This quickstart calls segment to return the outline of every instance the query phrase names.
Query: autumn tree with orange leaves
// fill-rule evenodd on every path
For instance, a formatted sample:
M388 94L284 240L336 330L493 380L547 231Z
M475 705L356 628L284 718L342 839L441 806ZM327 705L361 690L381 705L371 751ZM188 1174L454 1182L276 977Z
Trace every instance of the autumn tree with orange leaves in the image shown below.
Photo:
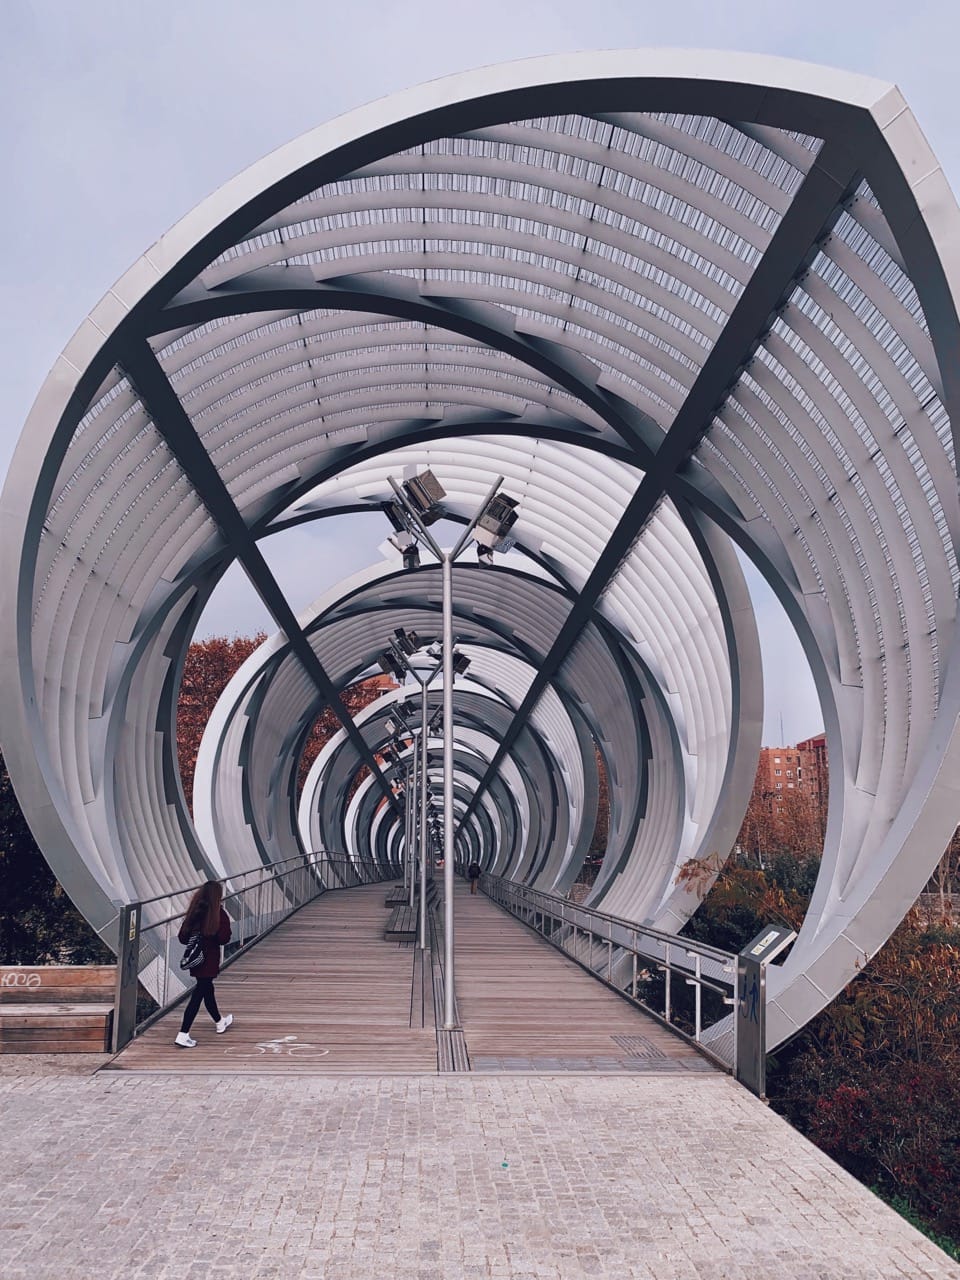
M770 1104L833 1158L929 1232L944 1247L960 1257L960 985L960 932L950 910L937 919L913 910L874 958L863 957L859 976L793 1040L772 1057L767 1071ZM677 877L704 900L682 933L736 953L765 926L776 923L800 930L820 861L779 852L761 867L725 863L716 855L702 863L690 860Z
M177 712L177 750L183 789L192 813L193 782L197 756L204 731L217 700L237 670L267 637L262 633L249 637L214 636L190 645L185 661ZM298 791L302 786L307 773L323 746L342 727L332 709L326 705L311 728L301 759L298 774ZM353 717L394 683L387 677L375 676L350 686L342 692L341 699Z
M177 710L177 751L182 783L188 806L192 812L193 781L197 757L204 730L218 698L241 665L267 639L264 632L248 637L214 636L190 645L185 659Z
M749 864L760 866L768 859L779 854L788 854L798 857L817 855L822 851L825 818L811 796L801 790L782 791L774 795L765 789L765 780L758 771L736 845L739 858Z

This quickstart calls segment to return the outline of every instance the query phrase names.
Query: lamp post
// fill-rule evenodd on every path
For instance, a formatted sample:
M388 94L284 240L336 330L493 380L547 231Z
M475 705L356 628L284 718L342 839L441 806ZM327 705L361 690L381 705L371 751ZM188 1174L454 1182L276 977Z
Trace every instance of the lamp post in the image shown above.
M517 517L514 500L498 493L503 477L498 477L452 551L443 551L425 527L439 516L438 502L446 495L429 469L401 486L390 476L389 482L408 521L391 517L399 531L408 533L416 531L440 563L442 574L443 762L444 952L444 991L443 1030L457 1030L455 995L454 910L453 715L454 646L453 633L453 564L472 534L478 544L478 559L481 564L491 564L493 548L500 546ZM401 549L406 566L410 557L410 545L405 539ZM411 521L413 528L405 527Z
M385 727L397 752L397 759L399 764L401 752L405 750L407 745L400 732L405 731L410 741L411 755L404 763L404 780L403 784L404 806L404 891L407 895L410 907L414 906L415 882L415 820L417 796L417 768L418 754L415 735L402 713L397 707L394 713L397 719L389 718L385 720Z
M427 744L429 725L427 691L429 686L442 669L442 664L436 655L424 649L415 633L408 633L399 627L388 649L379 660L381 668L403 679L409 673L419 684L421 689L419 753L419 797L419 826L418 847L421 887L418 917L418 943L421 950L427 947L427 912L426 901L427 859L427 791L428 781L427 758ZM411 905L413 905L413 884L411 878Z

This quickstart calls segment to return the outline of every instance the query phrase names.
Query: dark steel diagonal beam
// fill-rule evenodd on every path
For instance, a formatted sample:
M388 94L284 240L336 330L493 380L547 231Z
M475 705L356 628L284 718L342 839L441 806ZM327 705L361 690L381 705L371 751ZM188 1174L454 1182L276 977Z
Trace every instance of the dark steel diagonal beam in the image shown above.
M389 803L395 808L396 801L370 749L340 697L339 692L314 652L217 469L204 446L151 348L144 340L125 351L120 362L143 402L157 430L166 442L226 541L236 555L257 592L320 694L329 705L346 731L360 758L372 771Z
M548 652L459 824L458 830L467 822L542 694L582 634L600 598L677 475L696 448L771 324L771 320L816 254L821 241L828 235L859 182L860 174L854 157L842 144L825 142L813 166L805 177L688 394Z

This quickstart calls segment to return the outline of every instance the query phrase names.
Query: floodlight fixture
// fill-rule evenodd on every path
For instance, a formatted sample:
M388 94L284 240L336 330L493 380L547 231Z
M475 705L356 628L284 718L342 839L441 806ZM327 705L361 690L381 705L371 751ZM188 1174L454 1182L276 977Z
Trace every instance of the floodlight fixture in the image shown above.
M426 526L436 521L443 514L438 505L446 495L445 491L430 469L428 469L403 483L403 491L422 524Z
M402 626L395 629L396 644L404 656L409 656L415 653L421 646L421 642L415 631L407 632Z
M398 659L391 650L388 650L377 657L377 662L381 669L384 673L392 676L402 683L406 676L406 672Z
M404 570L417 568L420 564L420 556L416 536L407 529L403 529L389 537L388 541L401 553Z
M473 529L473 536L476 541L492 550L498 547L518 519L517 501L498 491L488 503Z
M453 669L455 674L464 674L469 667L471 662L469 657L459 651L455 651L453 657Z
M409 525L409 519L403 507L398 502L384 502L381 508L397 534L410 532Z

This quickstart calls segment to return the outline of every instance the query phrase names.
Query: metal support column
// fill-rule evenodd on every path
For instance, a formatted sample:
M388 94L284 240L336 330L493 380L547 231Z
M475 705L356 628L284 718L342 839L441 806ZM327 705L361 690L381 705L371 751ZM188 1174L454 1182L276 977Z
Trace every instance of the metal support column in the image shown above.
M454 967L454 826L453 799L453 679L453 556L448 552L442 558L442 579L443 747L443 842L444 872L444 991L443 1030L457 1029L455 998Z
M419 919L419 948L424 951L428 946L427 930L427 791L428 779L427 756L427 710L427 680L421 680L421 687L420 819L419 830L420 886Z
M408 782L406 813L406 836L405 863L409 880L407 885L409 906L413 908L415 901L416 867L416 853L415 840L416 832L417 780L417 750L415 741L413 741L411 759L408 765Z

